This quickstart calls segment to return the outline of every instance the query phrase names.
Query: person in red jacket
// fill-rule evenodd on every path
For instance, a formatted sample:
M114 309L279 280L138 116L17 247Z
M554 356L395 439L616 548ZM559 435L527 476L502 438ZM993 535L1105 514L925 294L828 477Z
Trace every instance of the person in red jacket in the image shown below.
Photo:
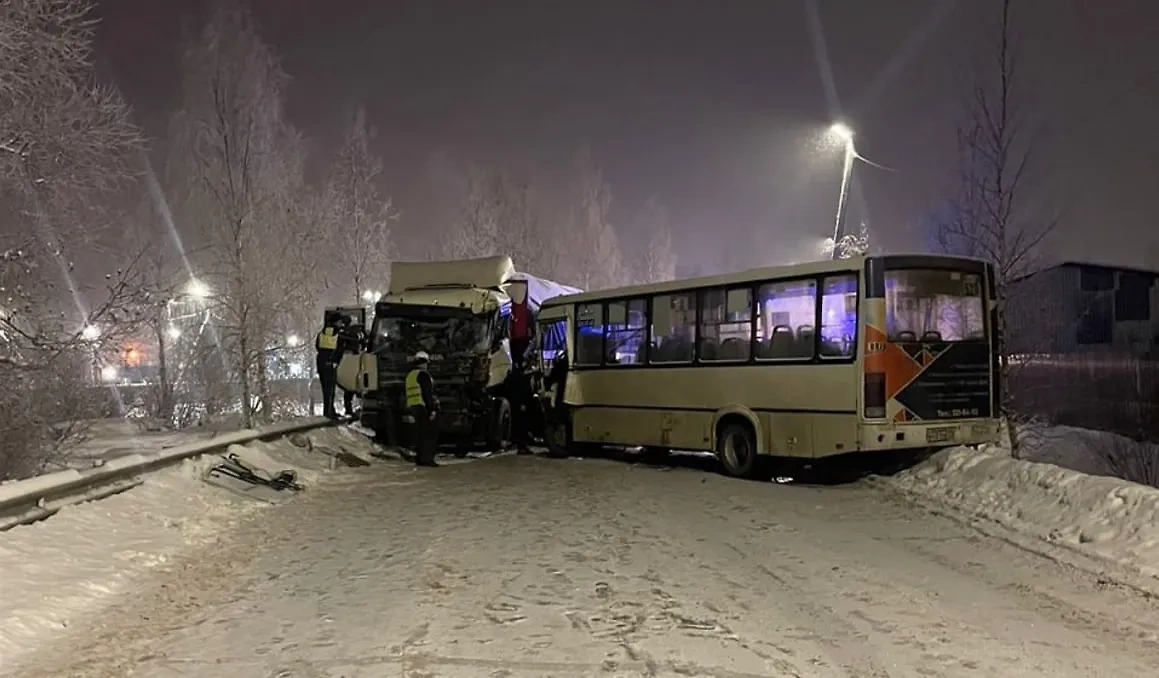
M526 297L520 302L512 301L509 323L509 331L510 347L514 370L521 369L526 359L533 337L533 325L531 312Z

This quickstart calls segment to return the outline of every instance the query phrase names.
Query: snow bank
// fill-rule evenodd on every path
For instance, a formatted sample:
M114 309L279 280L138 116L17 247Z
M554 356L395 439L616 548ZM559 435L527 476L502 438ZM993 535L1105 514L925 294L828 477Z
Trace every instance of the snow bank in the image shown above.
M1008 449L997 445L980 449L957 447L941 451L922 463L884 481L902 490L952 507L960 511L992 520L1005 526L1139 571L1151 577L1159 577L1159 490L1111 477L1090 475L1051 464L1012 459Z
M149 569L212 543L243 519L270 504L248 500L202 482L205 473L221 459L219 454L208 454L148 476L139 488L95 502L65 508L48 520L0 533L0 673L13 669L19 655L28 654L67 629L71 621L96 612L118 595L132 591L137 580ZM328 458L313 452L296 437L229 448L244 461L269 473L292 468L306 488L318 481L322 472L334 466ZM366 454L373 443L354 433L329 429L304 434L334 449Z

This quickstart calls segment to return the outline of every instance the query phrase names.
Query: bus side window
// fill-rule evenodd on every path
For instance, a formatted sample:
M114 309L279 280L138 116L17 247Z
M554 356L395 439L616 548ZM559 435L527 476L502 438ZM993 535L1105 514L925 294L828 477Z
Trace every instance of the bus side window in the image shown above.
M822 358L848 358L854 356L856 349L855 343L852 339L857 334L857 310L858 280L856 274L843 274L824 278L822 282L821 317L819 326L821 335L820 354Z

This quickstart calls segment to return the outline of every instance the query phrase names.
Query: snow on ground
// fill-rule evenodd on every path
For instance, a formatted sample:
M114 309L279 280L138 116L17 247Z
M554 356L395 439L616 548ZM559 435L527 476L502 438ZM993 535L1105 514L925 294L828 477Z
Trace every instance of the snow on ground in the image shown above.
M166 430L150 430L142 420L119 418L81 422L79 429L83 434L82 440L70 446L50 466L49 471L72 468L79 470L87 469L120 456L146 451L151 452L201 440L207 440L221 432L222 428L191 428L178 431Z
M1159 661L1159 612L1147 601L904 502L868 482L824 488L739 481L696 470L660 469L594 459L563 461L511 455L433 470L386 463L334 477L316 491L240 525L192 559L156 568L132 597L74 634L71 644L45 648L20 678L177 678L261 677L346 678L620 677L689 678L1052 677L1153 677Z
M130 594L143 573L226 537L248 515L269 506L202 483L205 472L220 460L220 455L206 455L148 476L144 484L127 492L99 501L65 508L46 521L0 533L0 673L13 664L21 653L31 651L110 603L120 593ZM270 471L294 469L308 493L318 481L322 471L335 466L324 454L343 450L366 456L372 444L363 436L340 429L323 429L294 435L274 442L257 442L228 449L253 467Z
M1076 429L1056 428L1033 434L1023 452L1027 459L1013 459L1009 449L999 445L980 448L957 447L941 451L922 463L885 480L896 488L1019 531L1152 577L1159 577L1159 490L1105 475L1110 470L1096 451L1130 445L1129 441L1118 441L1113 434ZM1151 449L1150 454L1159 455L1159 450Z

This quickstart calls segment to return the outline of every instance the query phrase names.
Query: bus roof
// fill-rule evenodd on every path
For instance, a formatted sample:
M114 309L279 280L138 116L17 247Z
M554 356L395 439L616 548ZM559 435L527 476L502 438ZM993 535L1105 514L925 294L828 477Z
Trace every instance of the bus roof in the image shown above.
M969 257L925 254L895 254L891 255L860 255L844 259L818 261L779 266L763 267L725 274L614 288L555 297L544 303L544 308L568 304L623 297L641 296L746 283L756 281L809 276L834 272L854 272L862 269L866 260L874 258L895 258L914 263L925 261L929 262L954 260L985 264L983 260Z

